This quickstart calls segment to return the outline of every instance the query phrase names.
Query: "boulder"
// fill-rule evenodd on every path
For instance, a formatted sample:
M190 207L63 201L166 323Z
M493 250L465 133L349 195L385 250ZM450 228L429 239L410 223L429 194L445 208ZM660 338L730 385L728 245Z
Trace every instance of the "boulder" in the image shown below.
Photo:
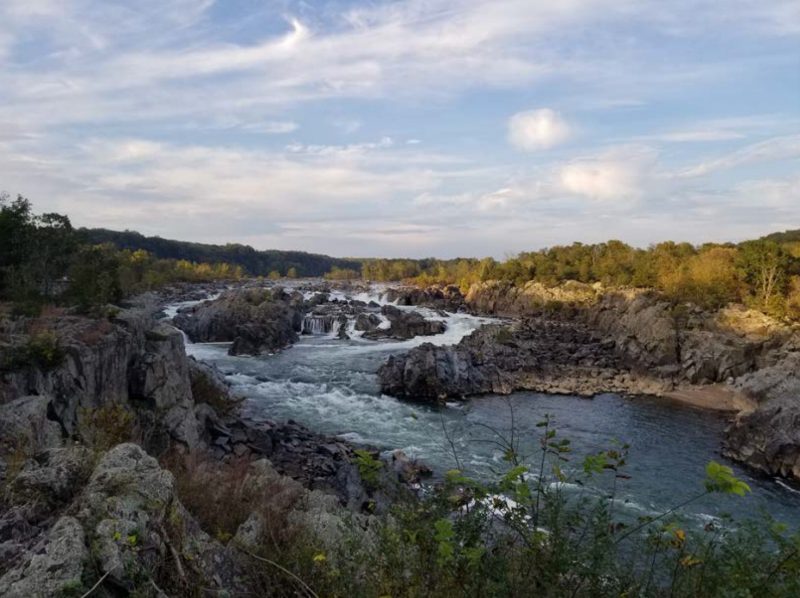
M279 289L240 289L225 293L213 301L207 301L196 306L179 311L172 321L194 342L233 342L228 352L232 355L255 355L266 352L275 352L297 341L303 319L301 298L287 294Z
M31 455L46 448L59 446L63 443L61 427L58 422L50 418L51 398L47 396L25 396L0 406L0 442L3 446L0 453L5 452L20 451L26 454Z
M363 334L363 338L374 340L389 339L406 340L419 336L429 336L443 333L446 329L446 324L442 321L425 319L419 312L402 310L392 305L384 305L381 309L381 313L388 319L390 326L385 328L377 327L367 331Z
M54 596L70 595L83 587L82 578L85 566L89 556L83 529L76 517L64 516L59 519L48 533L41 548L35 552L27 553L20 563L5 573L0 579L0 595L4 598L44 598Z

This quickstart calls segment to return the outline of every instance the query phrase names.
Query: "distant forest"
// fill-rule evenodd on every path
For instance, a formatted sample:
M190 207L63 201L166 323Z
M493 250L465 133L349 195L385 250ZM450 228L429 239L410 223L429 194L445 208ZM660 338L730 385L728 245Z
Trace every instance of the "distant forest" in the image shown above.
M133 231L115 231L104 229L79 229L87 240L91 244L104 244L109 243L123 250L143 250L160 259L182 260L198 263L225 263L241 267L246 274L253 276L287 276L291 274L304 277L321 277L335 268L347 270L361 270L361 262L357 260L333 258L329 256L296 251L265 250L261 251L246 245L236 244L217 245L188 242L166 239L157 236L149 237Z
M521 253L500 262L492 258L426 259L345 259L296 251L258 250L241 244L211 245L148 237L132 231L117 232L103 229L73 229L66 214L35 214L28 199L0 194L0 300L11 300L25 311L34 311L52 299L76 303L88 309L115 302L127 296L173 283L239 279L248 275L272 278L321 277L343 280L400 281L418 285L457 284L465 293L475 282L502 281L521 287L532 281L551 286L570 281L614 287L643 287L655 289L676 303L689 302L713 309L735 301L776 316L800 319L800 230L783 231L755 240L738 243L692 245L665 241L642 250L617 240L596 244L577 243Z

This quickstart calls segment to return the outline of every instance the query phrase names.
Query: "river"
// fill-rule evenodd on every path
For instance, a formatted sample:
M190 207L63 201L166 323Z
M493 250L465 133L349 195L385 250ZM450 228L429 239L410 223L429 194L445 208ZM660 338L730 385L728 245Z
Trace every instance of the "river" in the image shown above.
M632 477L617 484L618 509L632 516L657 514L703 491L704 467L711 458L730 466L753 490L746 498L710 495L683 510L698 526L730 513L737 520L754 517L764 512L793 527L800 527L800 492L783 481L755 475L720 456L720 442L727 422L722 415L650 397L626 398L608 393L591 399L523 392L504 397L490 395L438 408L399 400L379 393L376 371L389 356L425 342L453 344L489 320L464 314L439 315L426 309L412 308L447 322L445 334L402 341L366 341L351 332L352 340L338 340L331 334L303 335L297 344L277 354L254 357L228 357L226 343L187 344L187 353L218 366L239 396L244 397L243 409L252 419L293 419L311 429L390 450L398 448L427 462L438 474L456 466L453 445L464 470L484 480L503 467L502 451L494 444L485 424L507 436L510 432L512 416L523 452L535 453L541 429L535 425L549 413L560 436L572 440L572 452L564 469L579 467L584 455L625 443L631 445L626 473ZM609 481L598 480L593 490L599 494L608 491ZM179 304L166 310L172 316Z

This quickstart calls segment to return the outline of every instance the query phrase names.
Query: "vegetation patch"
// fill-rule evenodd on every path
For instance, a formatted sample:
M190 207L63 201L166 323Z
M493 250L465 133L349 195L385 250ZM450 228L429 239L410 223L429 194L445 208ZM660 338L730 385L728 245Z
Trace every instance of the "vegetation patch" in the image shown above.
M12 345L3 349L1 366L4 371L15 371L30 368L39 368L45 371L51 370L62 364L66 355L55 332L46 330L32 334L22 345Z

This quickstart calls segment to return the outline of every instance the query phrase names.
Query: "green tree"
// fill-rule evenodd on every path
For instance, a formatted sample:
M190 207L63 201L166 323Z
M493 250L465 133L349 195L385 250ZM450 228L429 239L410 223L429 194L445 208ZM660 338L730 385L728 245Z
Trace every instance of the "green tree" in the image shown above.
M116 250L110 245L83 246L70 270L70 283L69 294L83 311L89 311L107 304L119 302L123 297L119 276L119 260Z
M774 308L775 301L783 293L787 278L787 270L789 263L789 256L779 244L772 241L759 240L745 242L739 245L739 251L738 264L744 279L750 285L750 293L755 302L763 309L768 310Z

